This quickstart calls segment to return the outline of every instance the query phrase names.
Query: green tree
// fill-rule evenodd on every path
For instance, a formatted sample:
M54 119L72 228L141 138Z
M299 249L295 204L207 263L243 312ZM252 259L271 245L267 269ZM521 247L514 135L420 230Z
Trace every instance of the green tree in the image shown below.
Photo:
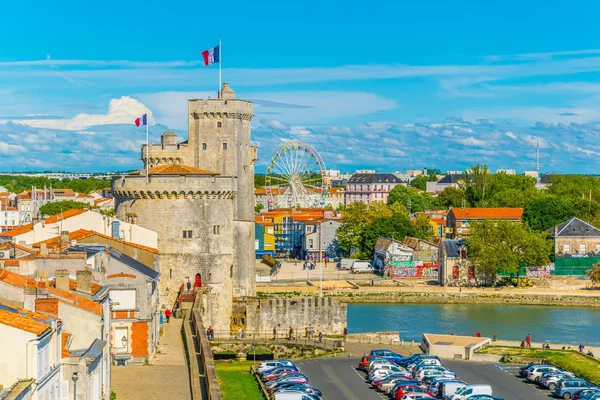
M593 284L597 284L600 283L600 263L595 263L597 264L594 264L592 269L588 270L588 275Z
M465 193L465 197L469 206L474 207L482 207L485 203L486 196L489 183L489 168L485 165L478 164L470 167L470 169L463 172L463 176L459 182L459 186Z
M413 221L414 225L414 236L421 239L430 240L433 234L432 227L430 224L430 216L426 214L417 214Z
M88 209L89 205L84 203L70 200L61 201L48 203L46 203L40 207L40 213L42 216L47 215L51 216L73 209Z
M264 208L264 204L262 202L258 202L260 203L255 204L254 209L255 213L260 214L260 213Z
M436 199L437 203L444 208L457 207L462 207L465 196L464 191L458 188L452 187L447 187L439 193Z
M426 190L426 185L429 180L429 176L423 175L419 175L410 181L410 186L424 191Z
M520 207L524 208L534 200L540 197L541 191L536 188L536 179L520 175L510 175L503 173L490 175L488 181L489 183L485 202L485 206L490 207Z
M470 234L467 240L469 255L478 272L491 277L494 283L497 273L501 271L519 276L521 266L543 266L549 264L550 260L549 256L552 249L552 242L546 233L532 230L528 225L507 221L499 221L485 220L470 223Z
M392 237L397 240L402 241L406 235L414 236L414 227L406 214L397 213L389 217L380 217L365 225L364 230L359 241L359 258L368 259L372 258L377 239L381 236L388 237Z
M546 231L563 222L575 216L575 209L572 203L566 199L555 196L545 196L531 202L524 210L523 219L532 229L540 231Z
M420 212L431 209L433 201L432 197L428 194L424 192L419 192L411 188L407 188L401 185L397 185L389 193L387 204L390 205L397 203L407 208L411 213Z

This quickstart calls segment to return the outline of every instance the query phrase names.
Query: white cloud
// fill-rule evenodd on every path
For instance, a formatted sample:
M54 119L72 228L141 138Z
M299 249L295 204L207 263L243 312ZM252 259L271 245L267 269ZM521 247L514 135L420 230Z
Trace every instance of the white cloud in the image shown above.
M19 145L10 144L5 142L0 141L0 154L12 156L15 156L19 153L23 152L27 152L27 148L23 146Z
M517 138L517 136L513 133L509 131L508 131L504 133L506 134L505 135L514 140L518 139Z
M77 131L80 133L88 127L101 125L118 124L133 124L136 118L144 114L148 114L149 123L153 123L152 113L149 108L135 99L127 96L123 96L118 99L112 99L109 104L109 109L107 114L88 114L84 113L78 114L72 119L53 119L15 120L14 123L38 128L61 129L59 130Z
M264 125L268 127L277 131L287 131L289 130L289 126L276 119L263 119L259 122Z
M486 147L490 145L488 142L489 141L477 139L471 136L470 137L464 138L455 139L455 142L462 144L466 146L477 147Z

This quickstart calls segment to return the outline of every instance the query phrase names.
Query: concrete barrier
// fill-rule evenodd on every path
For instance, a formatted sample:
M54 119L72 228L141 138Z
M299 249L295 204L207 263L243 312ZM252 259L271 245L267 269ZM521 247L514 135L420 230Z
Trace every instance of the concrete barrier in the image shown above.
M470 359L471 361L490 362L495 362L493 363L500 362L503 358L505 356L500 355L488 354L481 354L475 353L473 354L472 354Z
M198 341L202 364L203 364L205 376L205 383L207 395L209 400L221 400L221 394L212 352L204 327L202 323L201 314L195 302L192 311L192 319L195 330L196 337Z
M272 397L269 391L258 375L254 366L253 365L250 369L252 374L256 380L260 388L264 398L267 400L271 400L273 398Z
M184 342L188 366L188 370L190 382L191 396L192 400L202 400L202 393L200 385L200 374L199 367L197 360L193 337L189 322L190 320L189 313L185 313L182 328L182 335Z

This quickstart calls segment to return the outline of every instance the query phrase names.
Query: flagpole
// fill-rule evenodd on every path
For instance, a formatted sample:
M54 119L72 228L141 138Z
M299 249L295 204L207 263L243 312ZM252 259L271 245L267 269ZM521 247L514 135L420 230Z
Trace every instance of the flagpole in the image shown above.
M146 173L147 183L149 183L149 131L148 127L149 123L147 115L146 117Z
M219 38L219 79L218 98L222 97L220 95L220 93L222 85L222 49L221 38Z

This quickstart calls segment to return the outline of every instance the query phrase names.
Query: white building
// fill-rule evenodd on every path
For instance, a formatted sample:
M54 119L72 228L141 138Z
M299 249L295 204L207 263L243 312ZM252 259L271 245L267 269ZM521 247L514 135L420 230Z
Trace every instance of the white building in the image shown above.
M28 245L46 240L55 237L65 231L75 231L81 229L89 230L130 242L148 247L157 248L157 233L138 225L125 222L114 217L106 216L94 211L73 209L57 215L32 223L16 228L0 234L0 242L3 238L5 241L12 240L18 244Z
M539 178L539 175L538 171L532 170L528 171L524 171L524 176L531 177L537 179Z
M514 169L498 169L496 170L496 174L498 174L503 173L507 175L516 175L516 170Z
M0 353L2 360L0 364L0 385L6 388L10 388L18 381L31 380L32 384L28 388L28 398L35 400L57 399L68 400L68 382L61 380L62 340L62 322L56 318L43 314L29 311L0 303ZM23 398L25 396L8 398ZM16 394L11 392L9 396ZM25 392L20 392L21 396Z

